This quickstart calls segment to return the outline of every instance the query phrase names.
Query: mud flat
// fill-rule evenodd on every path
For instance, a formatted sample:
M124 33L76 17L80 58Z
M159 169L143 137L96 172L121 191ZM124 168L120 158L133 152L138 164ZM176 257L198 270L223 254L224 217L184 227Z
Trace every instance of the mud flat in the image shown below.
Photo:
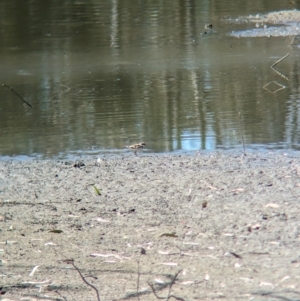
M252 153L245 157L238 153L219 153L184 155L152 155L103 157L97 162L93 159L78 162L60 161L0 162L0 277L2 300L97 300L95 290L86 284L72 264L66 259L73 259L83 278L96 287L102 300L158 300L149 285L150 283L158 296L167 298L170 285L175 274L180 271L169 293L182 300L300 300L300 167L297 153L287 154L280 152Z
M267 14L263 15L249 16L239 18L234 21L237 23L255 23L257 28L250 29L246 30L234 31L229 35L236 37L268 37L291 36L295 36L300 34L300 11L296 10L287 10L285 11L271 12Z

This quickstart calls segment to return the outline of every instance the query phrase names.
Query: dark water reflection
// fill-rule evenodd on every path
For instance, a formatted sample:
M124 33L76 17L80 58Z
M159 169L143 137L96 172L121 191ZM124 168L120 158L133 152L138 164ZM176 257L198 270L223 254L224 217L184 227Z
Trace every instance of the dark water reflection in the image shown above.
M13 92L4 86L0 87L0 156L39 156L43 158L73 154L111 152L123 151L122 145L145 141L150 152L186 150L206 150L241 147L239 112L241 112L246 144L250 147L298 149L300 145L299 116L299 49L290 45L291 37L267 38L236 38L228 35L233 30L253 28L254 24L238 24L228 21L244 15L270 12L276 10L297 8L297 1L207 1L124 1L7 1L0 2L1 30L0 35L0 79L24 97L33 107L30 111ZM279 76L269 67L278 59L287 53L291 54L277 67L289 80ZM275 93L268 92L263 86L273 80L287 88ZM205 30L206 23L213 23L213 31ZM269 89L277 89L276 85Z

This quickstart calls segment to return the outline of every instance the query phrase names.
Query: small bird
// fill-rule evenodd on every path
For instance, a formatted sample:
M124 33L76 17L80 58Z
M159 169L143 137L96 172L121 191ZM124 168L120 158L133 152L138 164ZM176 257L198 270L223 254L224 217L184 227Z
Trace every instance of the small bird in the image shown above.
M124 146L124 148L127 148L133 150L136 156L137 156L137 152L138 150L142 150L146 144L144 142L140 142L142 143L135 144L128 146Z

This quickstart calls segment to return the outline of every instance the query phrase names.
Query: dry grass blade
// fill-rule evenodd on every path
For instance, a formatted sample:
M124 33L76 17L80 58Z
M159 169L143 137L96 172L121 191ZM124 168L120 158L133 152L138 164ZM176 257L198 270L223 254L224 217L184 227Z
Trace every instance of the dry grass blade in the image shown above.
M99 189L95 186L93 186L96 194L99 195L101 195L101 193Z

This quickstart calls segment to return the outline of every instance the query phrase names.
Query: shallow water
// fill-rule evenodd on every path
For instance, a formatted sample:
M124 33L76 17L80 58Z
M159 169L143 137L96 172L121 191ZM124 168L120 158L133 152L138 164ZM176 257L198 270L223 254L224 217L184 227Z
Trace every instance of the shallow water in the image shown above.
M254 1L255 3L240 4L233 0L220 3L209 1L109 1L63 2L49 1L38 4L33 1L1 1L0 78L7 86L0 87L0 154L3 158L30 156L41 158L64 157L71 155L111 153L120 153L124 145L145 141L149 152L189 151L242 148L241 123L247 148L274 149L299 149L300 136L299 125L299 49L295 43L291 44L291 37L261 38L237 38L229 35L234 31L255 28L255 24L238 24L232 20L245 15L295 8L289 1ZM271 65L287 53L291 54L276 67L280 74L271 69ZM14 92L33 106L31 110ZM205 29L207 23L213 23L213 30Z

